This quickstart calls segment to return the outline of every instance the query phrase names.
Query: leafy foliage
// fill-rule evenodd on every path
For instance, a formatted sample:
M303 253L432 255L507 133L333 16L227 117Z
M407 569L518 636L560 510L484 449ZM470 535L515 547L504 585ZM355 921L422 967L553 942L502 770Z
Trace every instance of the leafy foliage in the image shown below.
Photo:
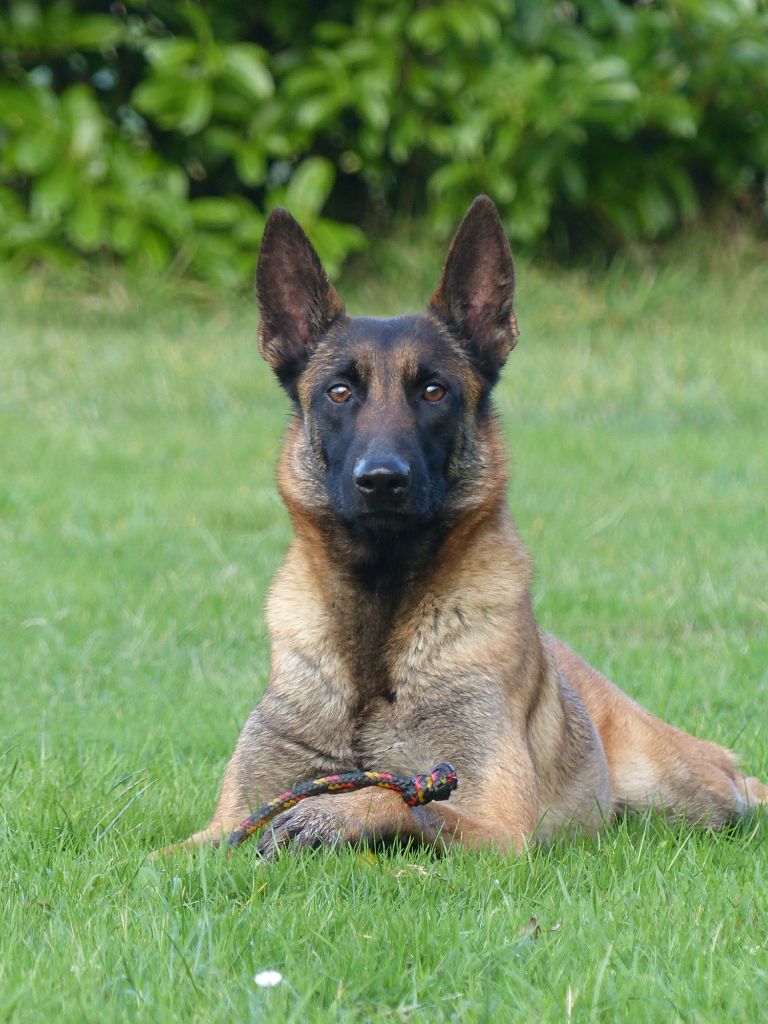
M365 240L351 222L387 214L426 215L445 233L477 192L487 191L499 202L511 237L524 243L597 237L611 243L659 237L720 198L751 209L765 204L768 158L768 7L765 0L691 0L629 4L608 0L566 2L335 0L236 7L222 0L205 4L127 0L105 15L102 5L78 0L11 0L0 23L0 255L23 265L38 259L67 261L76 253L100 253L156 268L174 264L220 283L235 282L251 272L266 208L282 202L305 222L332 269Z

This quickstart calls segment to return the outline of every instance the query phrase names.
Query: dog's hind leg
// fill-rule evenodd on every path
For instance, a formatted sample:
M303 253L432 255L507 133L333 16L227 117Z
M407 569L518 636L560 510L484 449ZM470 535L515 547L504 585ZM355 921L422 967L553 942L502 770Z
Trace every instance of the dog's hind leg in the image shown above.
M756 805L768 803L768 787L738 770L736 755L717 744L696 738L654 717L556 638L548 637L559 667L581 698L598 730L608 761L612 806L614 810L656 807L673 817L717 828L746 813Z

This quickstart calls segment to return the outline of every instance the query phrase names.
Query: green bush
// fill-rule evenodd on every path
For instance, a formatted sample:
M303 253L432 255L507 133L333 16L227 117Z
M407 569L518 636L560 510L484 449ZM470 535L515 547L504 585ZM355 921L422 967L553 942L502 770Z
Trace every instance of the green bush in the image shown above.
M224 284L234 283L251 273L267 208L286 204L308 227L331 268L365 243L359 225L395 213L428 217L436 229L446 233L479 190L496 198L511 236L521 242L598 240L612 245L664 235L714 201L765 210L768 157L768 6L765 0L682 0L628 4L612 0L472 0L339 0L251 5L135 0L111 7L75 0L11 0L0 22L0 256L22 266L35 261L70 261L78 254L103 254L153 268L170 264Z

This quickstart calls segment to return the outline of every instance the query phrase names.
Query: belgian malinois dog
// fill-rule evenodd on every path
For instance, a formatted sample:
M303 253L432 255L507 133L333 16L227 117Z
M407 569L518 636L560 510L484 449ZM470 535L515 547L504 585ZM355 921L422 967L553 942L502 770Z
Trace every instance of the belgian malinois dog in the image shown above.
M716 828L768 798L768 787L738 771L735 757L723 747L693 737L653 717L558 639L540 632L531 609L531 564L507 510L505 458L490 393L519 334L513 309L514 273L510 249L492 200L479 196L461 222L425 314L383 319L349 317L301 226L284 210L273 211L266 226L257 270L260 350L291 399L293 410L278 471L279 489L292 521L294 537L269 595L267 615L273 655L268 690L241 730L212 821L187 843L218 842L258 805L306 779L360 768L414 774L446 761L456 765L461 785L449 802L410 809L396 793L374 790L311 798L276 818L259 846L267 855L292 842L300 846L394 839L520 850L567 827L597 830L619 810L657 807L672 816Z

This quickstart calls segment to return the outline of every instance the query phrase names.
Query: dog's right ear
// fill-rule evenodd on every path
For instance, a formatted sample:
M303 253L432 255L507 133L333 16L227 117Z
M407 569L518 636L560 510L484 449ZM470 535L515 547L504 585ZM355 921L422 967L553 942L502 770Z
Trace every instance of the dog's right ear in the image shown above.
M343 303L330 282L315 249L298 223L285 209L277 208L271 212L266 224L261 245L256 276L256 292L260 311L259 342L260 351L290 395L295 398L295 384L314 349L333 323L346 315Z

